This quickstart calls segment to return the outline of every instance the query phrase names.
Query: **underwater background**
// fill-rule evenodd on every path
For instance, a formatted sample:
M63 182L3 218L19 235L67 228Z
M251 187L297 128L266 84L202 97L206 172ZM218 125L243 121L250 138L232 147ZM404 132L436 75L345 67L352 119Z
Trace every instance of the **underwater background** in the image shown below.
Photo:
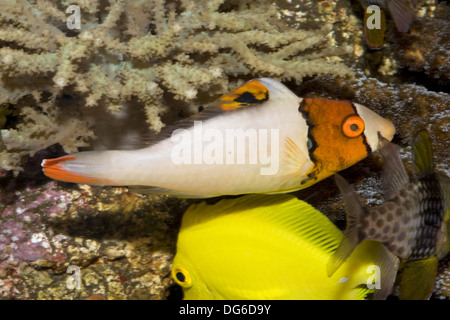
M42 159L88 149L135 148L141 135L156 136L164 126L198 112L198 108L253 78L267 76L281 81L300 97L318 97L350 100L364 105L393 122L397 130L394 142L400 146L404 163L411 169L409 141L417 130L426 128L431 134L436 170L448 174L450 116L449 99L450 6L444 1L421 0L409 34L398 32L387 12L384 46L381 50L370 50L365 43L363 31L363 8L359 1L199 1L187 0L173 1L151 0L46 1L6 0L0 16L0 299L163 299L180 297L170 274L181 218L186 209L198 200L179 199L167 196L131 193L127 188L78 185L52 181L43 175L40 166ZM379 154L374 154L341 173L368 206L382 203ZM331 178L293 194L325 214L342 230L345 226L345 213L339 192ZM440 262L433 298L450 298L450 256ZM68 28L67 20L74 13L65 11L71 4L80 7L81 28ZM67 271L72 264L80 268L81 289L74 288Z

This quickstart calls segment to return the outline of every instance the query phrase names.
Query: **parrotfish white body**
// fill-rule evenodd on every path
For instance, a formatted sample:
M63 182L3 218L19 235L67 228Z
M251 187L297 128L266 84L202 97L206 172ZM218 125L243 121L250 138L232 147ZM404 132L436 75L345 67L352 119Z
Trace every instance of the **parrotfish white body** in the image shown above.
M269 78L261 78L249 82L221 98L197 116L182 121L169 136L146 148L135 150L82 152L43 161L44 173L51 178L64 181L93 184L135 186L147 188L149 192L162 193L187 197L209 197L225 195L252 193L277 193L302 189L354 164L364 158L378 147L378 132L390 141L395 133L392 123L363 106L346 101L299 98L281 83Z

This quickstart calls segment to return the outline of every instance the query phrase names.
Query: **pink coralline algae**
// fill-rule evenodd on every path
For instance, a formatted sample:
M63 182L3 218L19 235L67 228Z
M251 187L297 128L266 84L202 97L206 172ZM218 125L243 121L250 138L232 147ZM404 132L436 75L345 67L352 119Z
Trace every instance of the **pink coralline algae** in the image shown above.
M35 261L39 259L44 259L56 264L63 263L66 257L63 250L67 237L64 235L55 235L46 223L48 218L58 216L64 214L68 203L70 203L70 199L67 199L68 194L57 190L54 182L52 181L45 185L46 192L41 193L40 190L27 187L22 191L18 191L11 193L6 192L3 197L9 196L15 200L3 207L0 212L0 268L4 268L10 266L17 266L21 260L28 261ZM30 201L30 194L35 195L35 199ZM27 196L23 196L26 192Z

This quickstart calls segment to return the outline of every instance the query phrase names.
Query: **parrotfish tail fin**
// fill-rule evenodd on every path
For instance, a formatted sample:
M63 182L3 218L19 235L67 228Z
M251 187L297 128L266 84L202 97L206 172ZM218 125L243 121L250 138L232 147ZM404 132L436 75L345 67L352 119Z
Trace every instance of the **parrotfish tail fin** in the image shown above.
M359 233L361 226L360 222L364 209L357 194L343 177L338 174L335 174L335 181L343 197L345 204L347 215L347 226L343 241L331 256L327 266L328 275L330 278L348 258L356 247L363 239L359 239Z
M408 32L410 28L413 21L414 16L414 12L410 4L410 0L396 0L394 1L387 1L387 5L395 24L398 31L401 32Z
M432 174L434 172L433 155L431 144L427 130L422 130L417 132L412 142L412 152L413 172L415 177L418 178Z
M396 191L400 189L409 182L409 177L401 159L400 154L399 147L386 139L379 134L379 148L383 161L383 183L384 193L386 198L390 198Z
M378 253L377 258L377 264L379 268L380 272L380 284L379 288L376 287L372 297L373 300L385 300L392 291L394 286L397 273L399 266L400 261L398 257L391 253L385 246L380 243L381 247Z
M99 176L99 173L104 171L100 162L96 156L97 152L80 152L80 153L63 156L58 158L48 159L44 159L42 162L43 171L45 175L53 179L66 182L109 185L111 184L108 180Z
M427 300L431 295L434 285L437 272L438 260L437 258L430 258L428 259L412 261L405 263L404 267L400 275L400 293L399 298L403 300Z

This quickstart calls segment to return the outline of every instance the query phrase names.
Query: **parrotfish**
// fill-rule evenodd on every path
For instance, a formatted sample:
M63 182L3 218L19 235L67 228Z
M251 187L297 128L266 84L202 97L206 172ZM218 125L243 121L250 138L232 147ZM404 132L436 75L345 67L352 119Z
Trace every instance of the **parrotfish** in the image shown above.
M300 98L279 82L270 78L260 78L248 82L217 100L200 113L183 121L175 127L171 134L145 148L132 150L86 151L42 161L43 171L50 178L69 182L118 186L130 186L146 192L165 194L181 197L204 198L225 195L234 195L252 193L283 193L305 188L355 164L377 149L379 132L387 139L391 140L395 132L394 124L362 105L348 101Z
M392 290L399 262L392 258L385 246L376 242L366 242L354 252L346 263L330 278L327 273L327 263L333 251L343 239L343 234L328 218L309 204L291 195L246 195L236 199L224 199L210 206L204 202L192 205L184 214L178 238L176 254L172 266L172 278L182 287L185 300L204 299L248 299L252 300L263 299L384 299Z
M438 261L447 255L450 250L450 177L434 171L432 148L427 131L423 130L417 133L412 142L413 179L410 179L401 159L398 147L384 139L380 138L380 150L384 164L384 177L386 193L389 199L377 207L369 208L362 205L357 194L341 175L336 175L336 182L343 196L347 212L347 225L344 239L330 260L328 266L328 272L331 276L346 259L360 242L367 240L374 240L382 243L402 262L399 280L400 288L399 299L425 299L429 297L432 291L437 270Z

